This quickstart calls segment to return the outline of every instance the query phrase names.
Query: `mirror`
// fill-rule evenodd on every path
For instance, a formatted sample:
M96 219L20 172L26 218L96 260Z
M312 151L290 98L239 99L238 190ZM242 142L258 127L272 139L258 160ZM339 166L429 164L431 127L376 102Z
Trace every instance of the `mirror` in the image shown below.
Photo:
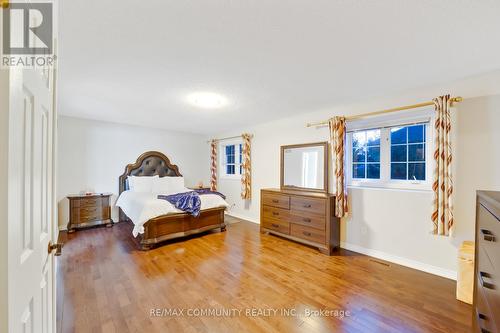
M281 146L281 189L296 190L306 190L324 192L328 192L328 146L327 142L293 145Z

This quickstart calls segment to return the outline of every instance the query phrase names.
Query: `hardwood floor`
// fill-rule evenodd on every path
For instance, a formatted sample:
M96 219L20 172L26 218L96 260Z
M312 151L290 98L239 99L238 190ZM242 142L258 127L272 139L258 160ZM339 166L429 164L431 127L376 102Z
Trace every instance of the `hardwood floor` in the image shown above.
M147 252L139 251L132 239L130 224L120 223L111 228L95 228L62 235L65 244L62 257L58 257L58 332L308 332L470 332L471 307L455 299L455 282L450 280L343 250L330 257L320 254L317 250L270 235L260 234L258 225L243 221L228 225L226 233L214 232L174 242ZM344 318L313 314L303 316L307 310L327 310L350 311ZM193 316L203 309L234 311L231 316ZM183 315L165 314L166 309L185 309ZM285 316L280 309L296 309L296 316ZM163 311L162 316L151 316L151 309ZM253 309L261 312L251 316L244 315Z

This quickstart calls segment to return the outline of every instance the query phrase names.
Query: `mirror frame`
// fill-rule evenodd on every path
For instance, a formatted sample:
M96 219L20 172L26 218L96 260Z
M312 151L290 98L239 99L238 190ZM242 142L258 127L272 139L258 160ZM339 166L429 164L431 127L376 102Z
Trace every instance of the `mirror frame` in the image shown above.
M280 190L300 191L319 192L324 193L328 193L329 187L328 183L329 173L329 155L328 142L320 142L300 144L289 145L285 145L281 146L280 167ZM297 148L314 147L318 146L324 147L324 183L322 189L318 189L297 187L285 186L284 183L284 152L286 149Z

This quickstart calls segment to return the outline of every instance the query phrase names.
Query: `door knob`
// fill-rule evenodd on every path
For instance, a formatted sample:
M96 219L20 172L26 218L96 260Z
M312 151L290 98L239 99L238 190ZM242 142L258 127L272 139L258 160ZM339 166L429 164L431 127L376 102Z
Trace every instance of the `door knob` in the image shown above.
M63 243L58 243L52 244L54 243L50 242L48 244L48 251L49 255L53 250L57 250L56 251L54 255L56 256L60 256L62 252Z

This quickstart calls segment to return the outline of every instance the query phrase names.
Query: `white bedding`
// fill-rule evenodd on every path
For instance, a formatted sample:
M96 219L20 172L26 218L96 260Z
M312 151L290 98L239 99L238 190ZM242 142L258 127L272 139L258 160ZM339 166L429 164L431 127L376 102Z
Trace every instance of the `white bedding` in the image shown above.
M134 224L133 234L135 238L139 234L144 233L144 223L153 218L163 215L179 213L183 213L183 212L167 201L157 198L158 193L144 193L129 191L123 191L116 202L116 206L121 208L126 215L131 219ZM201 205L201 210L219 207L229 207L228 203L221 197L215 194L207 194L205 195L200 195Z

